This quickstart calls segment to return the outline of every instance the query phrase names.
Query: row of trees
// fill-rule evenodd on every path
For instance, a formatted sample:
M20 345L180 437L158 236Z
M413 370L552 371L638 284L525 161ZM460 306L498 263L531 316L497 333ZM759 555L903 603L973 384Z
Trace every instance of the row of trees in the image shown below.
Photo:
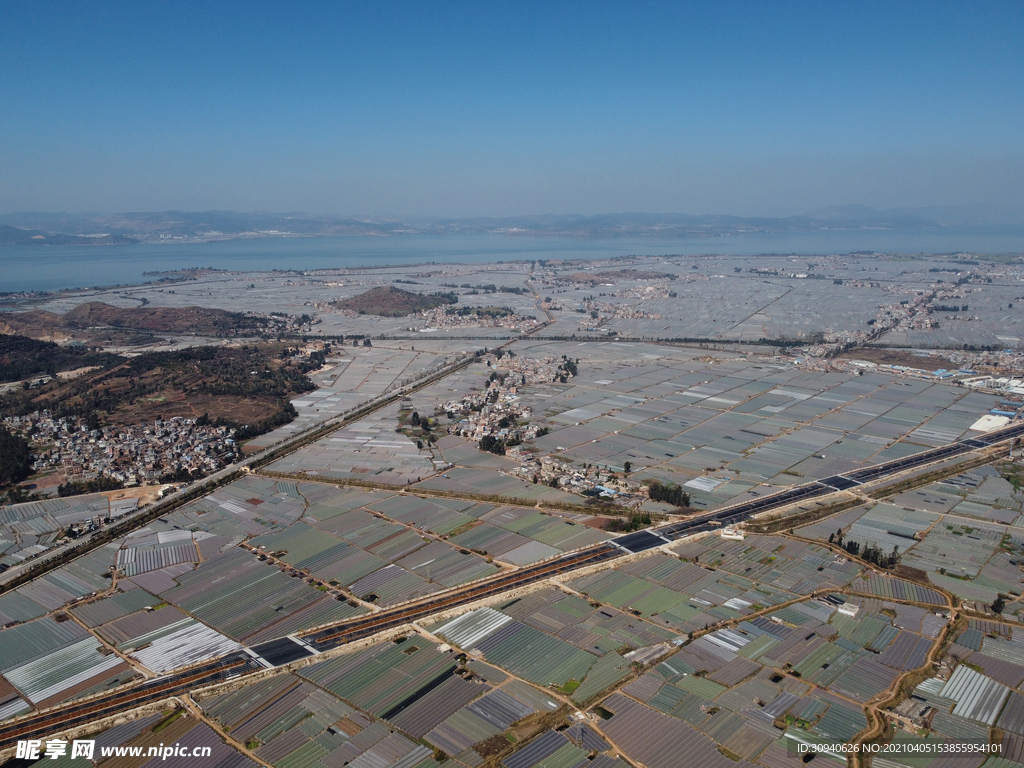
M83 481L69 481L58 486L58 497L65 497L96 492L116 490L123 488L123 483L119 480L104 476L100 476L94 479Z
M638 513L626 518L614 518L606 525L605 530L612 532L629 532L639 530L650 526L652 522L651 516L645 513L643 514Z
M527 289L517 286L503 286L499 287L494 284L484 284L472 285L468 283L463 283L458 287L472 291L470 295L481 292L486 293L504 293L520 295L528 293ZM448 287L455 287L455 284L444 284Z
M192 471L184 467L180 467L174 470L168 470L162 473L159 479L160 483L186 483L201 479L203 475L202 471L198 470Z
M461 316L467 316L471 315L493 317L506 317L512 315L515 311L510 307L461 307L456 309L449 309L447 314Z
M499 455L504 455L508 447L512 447L518 445L522 442L519 438L513 437L506 440L502 440L492 435L485 435L480 441L478 446L481 450L493 453Z
M867 544L862 546L860 542L850 540L844 543L842 528L835 533L829 535L829 544L835 543L853 556L858 556L869 563L885 569L892 569L899 563L899 547L895 545L890 553L885 553L881 548L874 544Z
M493 435L485 435L479 442L479 446L480 450L500 455L504 455L506 451L506 443Z
M32 471L32 459L28 442L21 436L11 432L4 427L0 425L0 486L16 483L28 477Z

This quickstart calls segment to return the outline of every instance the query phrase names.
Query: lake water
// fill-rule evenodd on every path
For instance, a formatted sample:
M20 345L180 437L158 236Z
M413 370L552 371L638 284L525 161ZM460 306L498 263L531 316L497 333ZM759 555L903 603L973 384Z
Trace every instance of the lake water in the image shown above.
M314 269L440 262L478 263L530 259L596 259L633 254L655 255L696 254L752 255L765 253L826 254L872 251L910 253L1024 253L1024 226L917 230L842 231L785 233L751 233L708 238L588 238L513 236L494 234L260 239L188 244L180 243L113 246L0 246L0 292L33 291L140 283L153 279L142 273L193 267L211 267L230 270Z

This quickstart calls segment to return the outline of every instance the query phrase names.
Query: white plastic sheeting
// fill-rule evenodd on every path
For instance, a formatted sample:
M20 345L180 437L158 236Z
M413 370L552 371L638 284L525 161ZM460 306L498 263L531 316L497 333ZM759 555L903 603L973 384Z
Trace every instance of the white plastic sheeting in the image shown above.
M991 726L995 721L1009 693L1009 688L990 678L964 665L960 665L942 688L939 696L956 701L952 714L984 723Z
M137 645L146 645L130 654L149 669L158 672L164 672L210 659L226 655L241 648L240 644L193 619L189 618L151 633L156 636L146 646L148 637L136 638Z
M40 702L71 688L123 663L121 658L115 654L101 655L99 651L100 646L94 637L89 637L8 671L4 675L17 689L34 702Z
M472 649L475 644L499 628L512 620L512 618L494 609L485 607L460 616L438 627L434 632L456 645L465 649Z

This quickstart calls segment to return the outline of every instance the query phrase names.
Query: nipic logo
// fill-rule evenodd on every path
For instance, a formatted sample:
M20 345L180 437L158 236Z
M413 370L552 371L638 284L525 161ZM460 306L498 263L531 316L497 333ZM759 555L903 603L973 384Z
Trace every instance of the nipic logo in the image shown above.
M172 757L211 757L212 748L208 746L199 746L192 748L178 744L168 745L162 744L145 748L138 746L120 746L102 747L100 751L102 757L159 757L162 761ZM44 740L18 740L16 748L16 759L37 760L43 758L57 759L68 755L69 741L62 739L48 739ZM95 753L95 740L75 740L70 743L70 759L82 758L92 760Z

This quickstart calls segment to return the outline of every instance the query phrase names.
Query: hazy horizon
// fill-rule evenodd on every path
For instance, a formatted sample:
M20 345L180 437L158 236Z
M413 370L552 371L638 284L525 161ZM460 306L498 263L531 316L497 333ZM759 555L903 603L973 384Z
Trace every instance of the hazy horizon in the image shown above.
M409 3L293 8L270 4L221 3L170 7L106 3L10 2L3 7L0 29L0 210L14 212L305 211L317 216L460 218L645 211L785 218L828 206L864 205L880 210L980 205L1024 213L1024 53L1024 11L1019 3L869 3L843 7L807 3L619 6L612 4L449 5L440 10Z
M1019 209L999 203L975 203L928 206L909 206L875 207L856 202L788 211L775 214L747 214L726 210L634 210L630 209L582 211L576 210L527 210L510 212L505 214L415 214L398 211L329 211L269 209L220 208L194 209L184 207L146 210L82 209L52 210L0 210L0 220L20 216L90 216L145 215L178 212L191 214L224 213L243 215L263 215L302 218L430 221L488 219L538 219L547 217L560 218L589 218L623 216L680 217L711 217L716 216L755 219L781 219L805 217L829 218L851 216L858 212L879 214L916 212L924 215L928 212L990 210L996 215L1004 214L1024 217L1024 207Z

